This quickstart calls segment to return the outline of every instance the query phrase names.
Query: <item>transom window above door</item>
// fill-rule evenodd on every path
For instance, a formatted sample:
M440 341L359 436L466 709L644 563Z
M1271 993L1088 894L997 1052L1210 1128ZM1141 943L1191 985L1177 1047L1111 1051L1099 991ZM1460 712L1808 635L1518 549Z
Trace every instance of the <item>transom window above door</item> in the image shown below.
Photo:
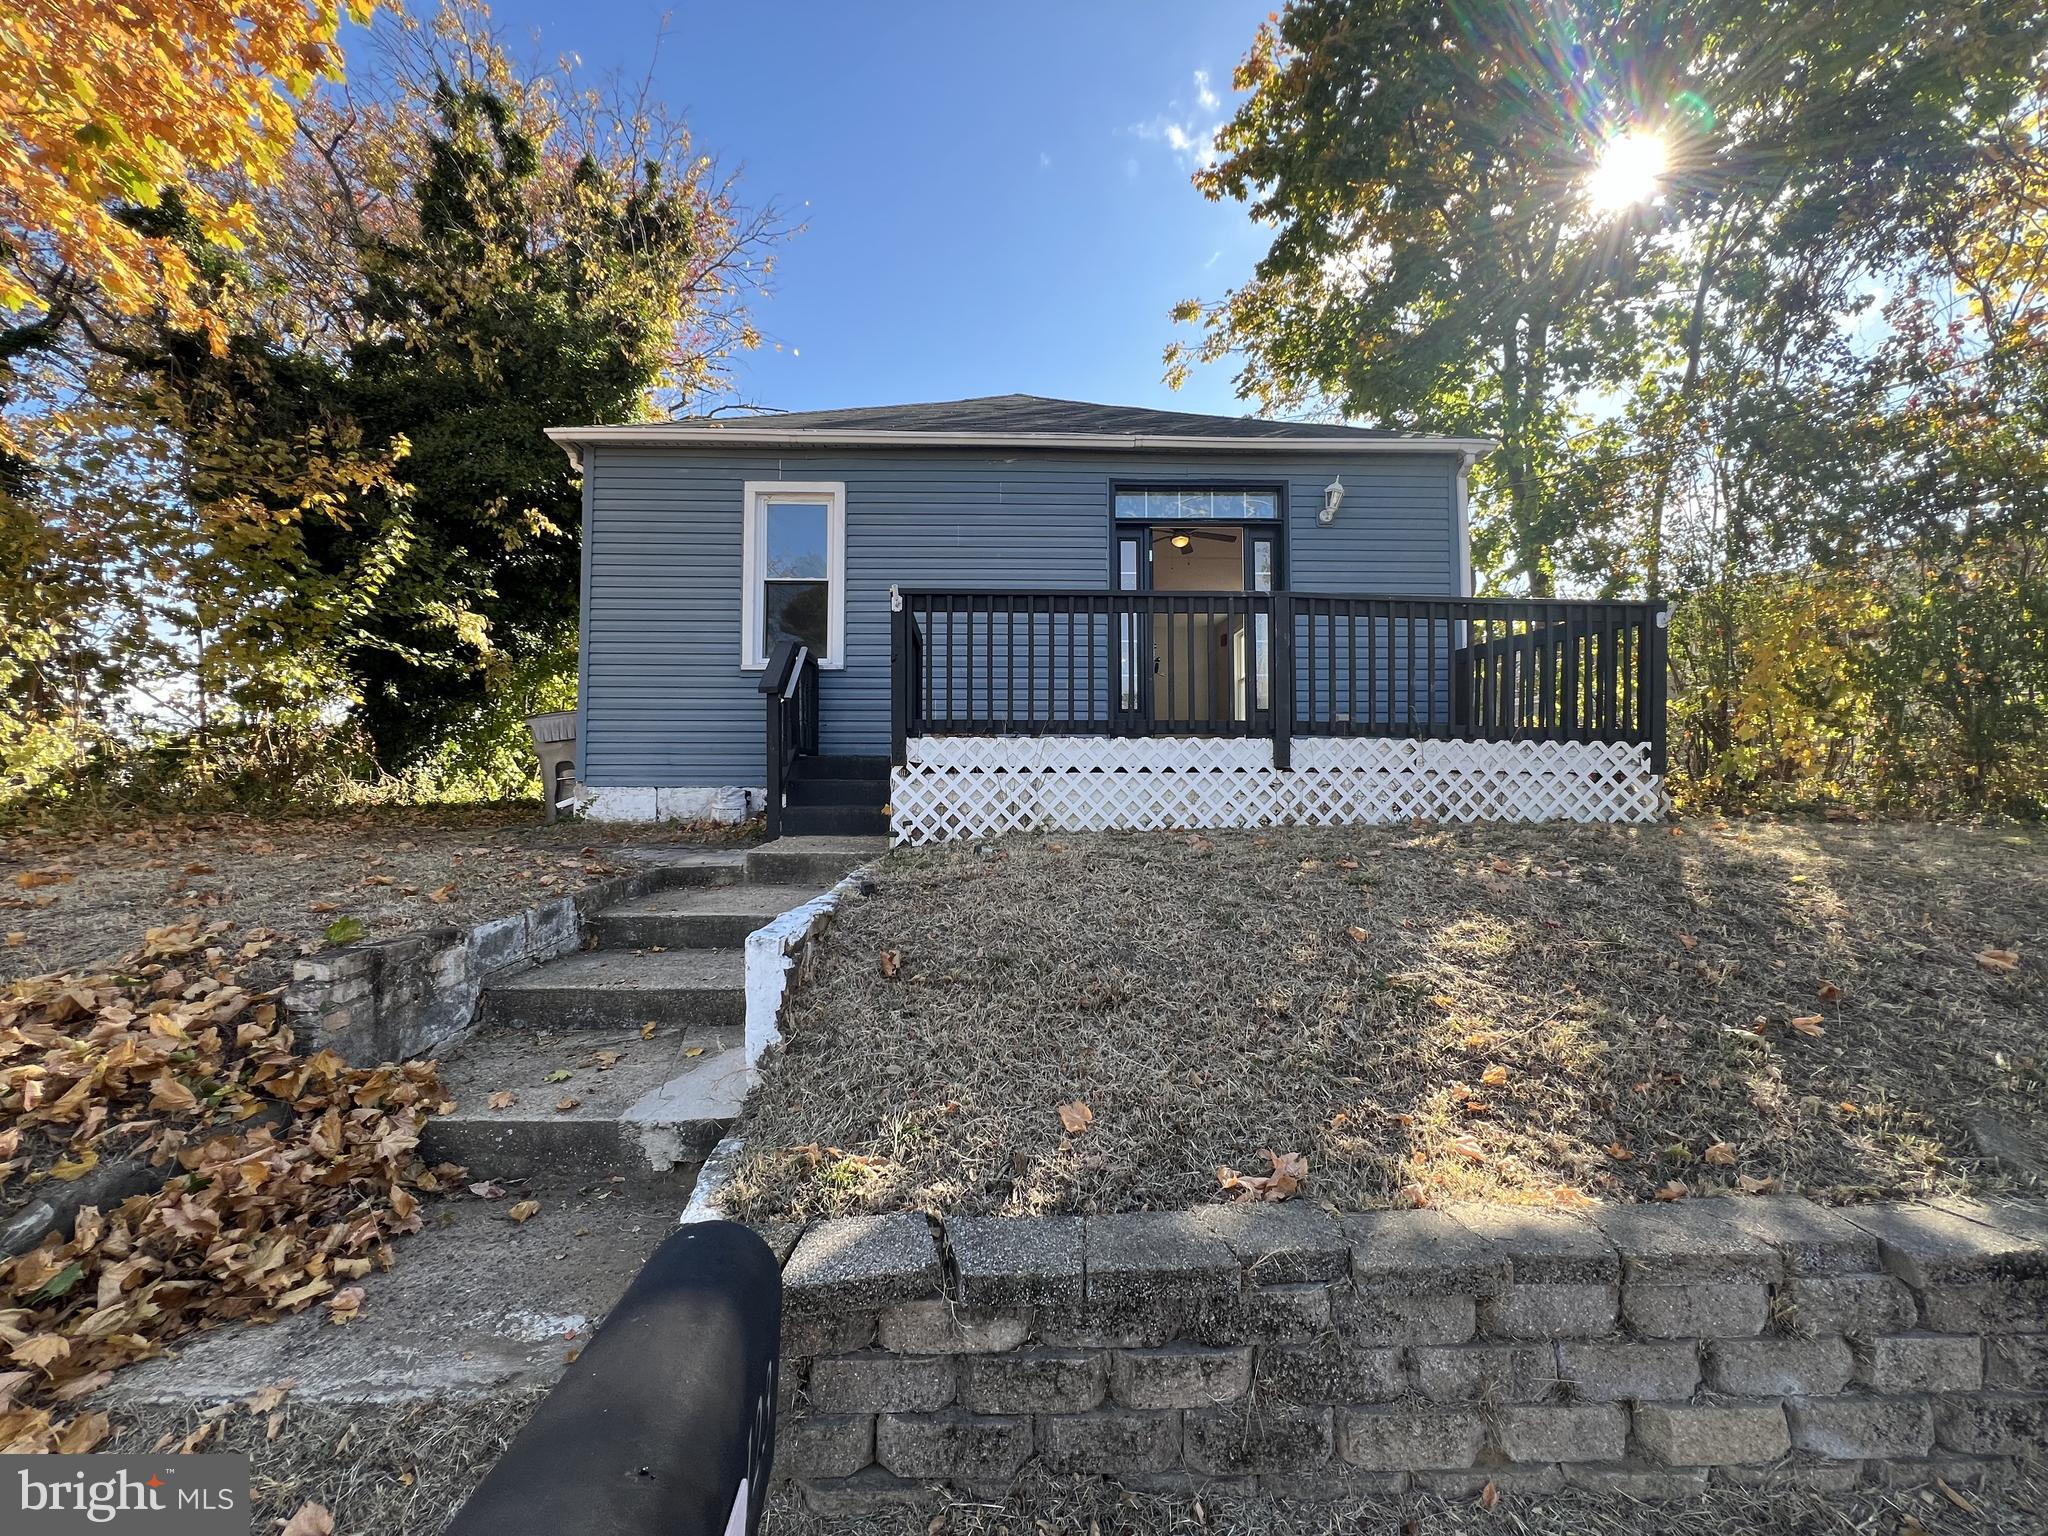
M822 668L839 668L844 657L844 484L839 482L749 482L745 487L741 659L743 669L761 670L781 640L793 640L810 648Z
M1171 488L1120 489L1114 493L1114 514L1117 519L1168 522L1217 519L1226 520L1272 520L1279 516L1278 492L1271 489L1232 489L1190 486Z

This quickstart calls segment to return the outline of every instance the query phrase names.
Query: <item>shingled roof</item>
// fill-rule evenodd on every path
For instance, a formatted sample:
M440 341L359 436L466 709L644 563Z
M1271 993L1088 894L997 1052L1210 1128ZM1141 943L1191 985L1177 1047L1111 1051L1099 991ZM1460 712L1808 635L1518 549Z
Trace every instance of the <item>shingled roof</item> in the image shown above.
M774 413L747 419L752 424L797 428L858 428L878 431L1211 437L1222 439L1312 438L1401 438L1410 434L1321 423L1280 421L1251 416L1226 416L1111 405L1018 394L948 401L802 412Z
M601 442L686 446L747 443L944 446L952 439L963 445L1151 449L1203 446L1276 448L1311 445L1325 450L1380 451L1402 448L1480 453L1494 445L1490 440L1245 416L1208 415L1011 394L950 401L717 418L688 417L662 423L548 429L550 438L570 449Z

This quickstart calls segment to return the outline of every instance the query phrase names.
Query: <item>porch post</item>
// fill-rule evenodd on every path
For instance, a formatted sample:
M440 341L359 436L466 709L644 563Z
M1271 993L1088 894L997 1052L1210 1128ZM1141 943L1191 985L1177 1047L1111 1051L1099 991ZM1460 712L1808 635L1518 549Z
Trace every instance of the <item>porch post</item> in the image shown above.
M1291 770L1291 744L1295 698L1294 631L1291 594L1277 592L1272 595L1272 643L1269 648L1272 675L1270 687L1273 768L1282 771Z
M891 722L891 762L894 767L901 768L907 764L907 731L909 691L916 684L909 674L910 648L908 642L909 619L899 590L892 585L890 592Z
M1650 714L1649 722L1652 772L1662 777L1667 767L1668 626L1670 618L1670 604L1667 600L1652 604L1646 629L1649 643L1646 647L1647 681L1646 703Z

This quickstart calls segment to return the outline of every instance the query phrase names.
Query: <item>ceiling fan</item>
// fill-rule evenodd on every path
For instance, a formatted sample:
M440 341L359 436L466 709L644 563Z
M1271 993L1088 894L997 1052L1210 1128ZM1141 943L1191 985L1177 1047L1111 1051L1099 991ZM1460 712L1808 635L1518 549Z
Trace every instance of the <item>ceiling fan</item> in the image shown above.
M1174 529L1167 537L1171 547L1182 552L1188 551L1191 547L1193 539L1198 538L1227 543L1235 543L1237 538L1236 534L1199 529Z

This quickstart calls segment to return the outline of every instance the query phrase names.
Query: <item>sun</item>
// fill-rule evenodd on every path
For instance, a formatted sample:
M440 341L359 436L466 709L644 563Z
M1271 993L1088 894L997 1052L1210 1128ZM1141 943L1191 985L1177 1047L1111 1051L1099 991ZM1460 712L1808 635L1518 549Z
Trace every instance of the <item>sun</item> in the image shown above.
M1594 209L1615 214L1648 203L1661 189L1668 165L1668 148L1661 134L1634 128L1609 140L1600 151L1598 161L1586 179L1587 194Z

